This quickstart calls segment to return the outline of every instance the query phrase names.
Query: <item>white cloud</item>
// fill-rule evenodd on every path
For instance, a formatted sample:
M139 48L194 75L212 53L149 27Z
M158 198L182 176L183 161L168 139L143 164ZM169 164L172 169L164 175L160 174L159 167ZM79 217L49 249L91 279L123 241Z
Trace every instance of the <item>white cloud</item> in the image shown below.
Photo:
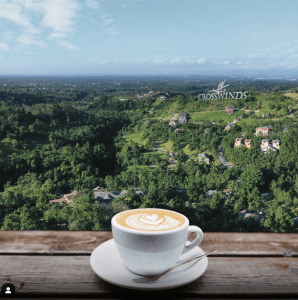
M9 50L10 48L7 44L3 43L0 43L0 51L5 50Z
M8 20L18 25L22 28L24 32L31 34L37 34L41 32L41 30L33 25L31 22L32 17L35 13L39 11L40 7L37 4L37 0L15 0L11 1L3 0L0 3L0 18Z
M67 41L61 40L62 41L58 41L58 44L66 48L71 49L76 49L77 47L72 44L71 43Z
M107 29L106 27L104 31L108 34L115 35L116 33L115 28L113 27L107 27Z
M155 56L151 59L150 59L153 64L160 64L167 63L168 61L168 60L161 56Z
M67 34L60 32L54 32L52 33L47 37L51 40L60 39L61 39L66 37L67 35Z
M22 35L17 37L16 39L21 45L22 46L32 46L30 45L36 46L43 47L47 45L47 44L42 41L38 40L37 40L33 37L35 36L25 33Z
M105 19L104 24L106 25L114 22L114 19Z
M262 56L262 53L258 52L256 53L251 53L247 55L246 54L246 58L256 58Z
M181 58L179 57L177 57L169 61L170 64L176 64L181 62Z
M109 17L109 15L102 15L101 17L103 21L102 28L103 26L103 30L105 33L115 35L116 33L115 26L111 23L114 23L115 20Z
M98 1L92 0L87 0L86 2L86 6L87 6L93 9L98 9L99 5Z
M2 34L4 39L7 40L11 40L13 37L13 35L11 31L8 31Z
M75 17L79 8L79 4L75 1L69 0L60 1L62 0L52 0L49 2L44 1L42 4L44 11L43 20L42 18L41 24L46 27L51 28L55 34L65 34L73 31L73 20Z
M47 36L51 40L55 40L61 42L61 39L65 37L74 30L74 21L80 6L78 0L2 0L0 2L0 18L10 21L18 25L22 31L23 34L16 38L16 41L20 43L20 46L45 46L46 44L42 41L40 36L44 27L48 28L53 31ZM11 36L11 32L8 32L4 37L7 41ZM59 44L64 44L70 47L71 43L65 42Z
M230 64L230 61L222 61L224 62L219 61L216 63L221 64L227 65Z
M242 61L237 61L236 64L239 65L246 65L249 63Z
M196 62L199 64L206 64L207 63L207 59L205 58L200 58L199 60L198 58Z
M189 57L179 56L180 57L176 57L172 59L167 59L167 63L172 64L194 64L195 62L195 60Z
M0 1L0 18L3 18L13 22L23 27L27 27L31 25L30 21L29 21L28 17L23 14L22 13L22 7L18 3L4 0Z

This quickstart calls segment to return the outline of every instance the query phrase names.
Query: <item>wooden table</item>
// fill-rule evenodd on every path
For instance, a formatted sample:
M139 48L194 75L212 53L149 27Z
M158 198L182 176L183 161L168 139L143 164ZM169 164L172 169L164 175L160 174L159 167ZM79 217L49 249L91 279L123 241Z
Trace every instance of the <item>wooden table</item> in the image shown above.
M181 287L162 291L142 291L123 288L111 284L98 277L93 271L90 265L90 255L97 246L113 237L111 231L0 231L0 286L6 283L12 283L16 288L15 297L20 296L24 298L41 297L52 297L116 299L141 299L150 295L155 297L162 295L164 299L215 298L269 298L291 299L298 298L298 234L268 233L219 233L205 232L203 241L200 246L205 252L217 249L216 253L209 256L207 269L203 276L191 283ZM194 240L195 234L189 236L190 241Z

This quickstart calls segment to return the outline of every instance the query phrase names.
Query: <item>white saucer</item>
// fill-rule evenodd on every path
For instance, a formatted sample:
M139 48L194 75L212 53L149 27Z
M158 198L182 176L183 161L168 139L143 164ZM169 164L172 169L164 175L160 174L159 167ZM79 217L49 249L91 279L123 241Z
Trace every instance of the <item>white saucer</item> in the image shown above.
M199 278L206 271L208 264L208 259L205 257L198 261L196 260L174 270L161 279L157 282L152 284L138 283L131 280L135 278L140 278L144 276L137 275L127 270L123 262L116 249L114 239L110 239L97 247L92 253L90 259L90 263L93 270L100 278L112 284L125 288L143 290L159 290L179 287L192 282ZM195 248L184 254L178 260L175 265L205 253L200 247L195 247Z

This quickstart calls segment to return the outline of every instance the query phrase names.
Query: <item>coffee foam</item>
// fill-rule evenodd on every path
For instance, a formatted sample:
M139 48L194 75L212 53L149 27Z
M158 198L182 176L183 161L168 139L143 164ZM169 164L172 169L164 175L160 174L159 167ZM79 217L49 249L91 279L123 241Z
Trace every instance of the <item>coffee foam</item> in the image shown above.
M159 209L153 210L155 209L139 209L141 210L128 211L119 215L116 220L121 225L125 227L138 230L149 231L162 231L174 229L179 227L183 225L185 221L184 217L174 212Z

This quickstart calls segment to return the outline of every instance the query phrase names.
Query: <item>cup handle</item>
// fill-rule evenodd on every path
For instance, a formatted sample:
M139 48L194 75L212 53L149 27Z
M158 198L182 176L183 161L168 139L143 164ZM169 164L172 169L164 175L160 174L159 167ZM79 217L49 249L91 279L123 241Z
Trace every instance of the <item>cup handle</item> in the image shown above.
M187 237L188 237L190 233L194 232L198 234L197 235L195 239L191 242L187 241L181 254L182 255L187 252L191 250L195 247L199 245L202 241L203 239L203 233L201 229L197 226L189 226L188 229Z

